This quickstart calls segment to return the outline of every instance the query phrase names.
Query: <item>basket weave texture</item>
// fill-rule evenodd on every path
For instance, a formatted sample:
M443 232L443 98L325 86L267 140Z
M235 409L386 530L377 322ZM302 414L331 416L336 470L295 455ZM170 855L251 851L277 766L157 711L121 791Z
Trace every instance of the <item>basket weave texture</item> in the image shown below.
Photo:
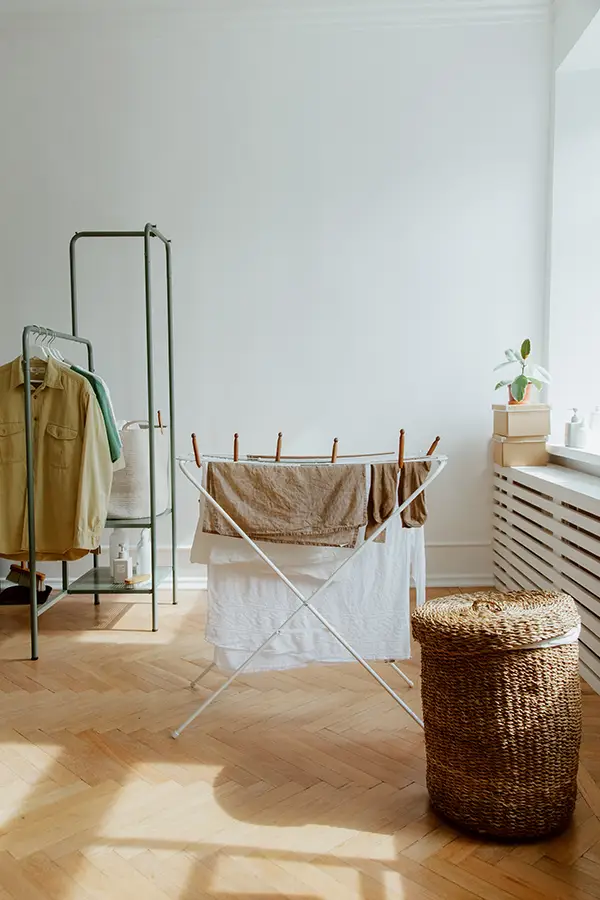
M581 729L581 697L577 642L541 649L518 649L538 642L570 633L580 622L575 602L565 594L540 592L501 593L490 591L431 600L412 614L413 635L422 645L422 692L427 764L427 785L433 807L444 816L473 832L510 839L533 838L559 832L568 824L575 804Z

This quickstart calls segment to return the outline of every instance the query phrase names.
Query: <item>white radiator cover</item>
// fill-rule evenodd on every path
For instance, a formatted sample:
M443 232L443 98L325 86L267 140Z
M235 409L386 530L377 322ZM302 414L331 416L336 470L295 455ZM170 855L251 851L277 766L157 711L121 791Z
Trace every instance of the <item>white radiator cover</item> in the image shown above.
M600 478L553 465L542 468L510 468L494 467L493 510L493 569L496 586L501 590L536 589L565 591L577 602L582 621L580 644L580 666L582 678L600 694Z

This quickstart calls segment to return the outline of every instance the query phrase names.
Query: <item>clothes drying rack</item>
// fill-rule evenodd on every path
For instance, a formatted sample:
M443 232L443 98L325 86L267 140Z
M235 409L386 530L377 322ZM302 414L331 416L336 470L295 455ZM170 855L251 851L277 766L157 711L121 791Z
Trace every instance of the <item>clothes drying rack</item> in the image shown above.
M316 599L334 580L342 569L361 554L387 527L397 517L439 476L449 460L446 456L434 455L440 438L436 438L425 456L404 458L405 434L401 429L397 457L390 453L338 456L338 438L334 439L331 456L323 457L282 456L282 432L278 434L275 456L254 455L239 459L239 434L234 435L233 455L200 456L196 434L192 434L193 457L177 457L179 468L199 492L220 514L257 555L288 588L300 602L299 606L236 668L226 680L203 701L193 713L171 734L175 739L218 698L271 642L304 609L309 610L323 626L417 724L423 729L423 721L389 684L322 614L314 604ZM406 462L430 462L432 466L424 482L403 502L360 544L340 564L334 573L307 598L269 557L220 505L192 473L190 466L194 464L202 472L205 463L213 461L230 461L244 463L278 464L284 462L309 465L317 463L335 465L338 459L343 459L348 463L389 462L391 457L397 460L400 471ZM192 683L193 687L215 666L211 662ZM393 660L387 660L411 687L412 683L396 665Z

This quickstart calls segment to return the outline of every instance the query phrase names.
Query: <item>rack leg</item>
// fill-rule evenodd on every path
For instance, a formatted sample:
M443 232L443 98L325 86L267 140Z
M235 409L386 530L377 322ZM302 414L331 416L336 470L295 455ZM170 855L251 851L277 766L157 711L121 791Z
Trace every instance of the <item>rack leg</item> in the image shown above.
M171 244L167 241L165 248L166 281L167 295L167 337L169 388L169 411L170 419L169 423L171 498L171 537L172 559L172 603L177 604L177 508L175 466L176 415L175 409L174 364L174 356L173 345L174 341L173 326L172 293Z
M29 341L29 329L27 326L23 332L24 405L26 439L27 495L28 535L29 551L30 591L30 622L31 660L38 660L38 608L36 553L35 500L34 458L34 433L32 417L30 360Z
M194 688L204 677L210 671L215 667L215 663L213 661L201 671L200 675L197 676L190 684L190 688Z
M414 682L399 668L394 660L388 660L389 663L394 670L406 683L409 687L414 688Z
M154 389L153 349L152 326L153 322L152 311L151 277L150 240L153 226L146 224L144 231L144 279L146 327L147 388L148 405L150 480L150 519L152 592L151 596L152 608L152 631L156 633L158 629L157 576L156 493L155 429L154 420L155 414Z
M97 554L93 554L93 558L94 578L96 584L96 571L98 567L98 558ZM100 598L98 593L94 593L94 605L100 605Z
M37 609L37 582L36 561L35 556L29 560L30 580L30 620L31 642L31 660L38 660L39 656L38 616Z

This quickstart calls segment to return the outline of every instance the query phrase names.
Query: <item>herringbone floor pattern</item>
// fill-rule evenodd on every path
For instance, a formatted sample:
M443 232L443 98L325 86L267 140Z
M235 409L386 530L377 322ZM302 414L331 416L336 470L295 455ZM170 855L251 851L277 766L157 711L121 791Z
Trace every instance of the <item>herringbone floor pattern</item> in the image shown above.
M580 779L581 793L571 831L549 842L517 846L483 843L457 834L428 810L422 733L358 666L312 667L299 672L244 677L175 743L168 734L194 707L206 689L192 693L188 686L209 654L202 640L203 601L195 594L184 594L181 606L162 605L160 633L148 633L149 611L145 600L107 599L96 610L87 598L66 599L42 618L41 660L29 662L26 610L0 610L0 900L167 900L247 900L286 897L296 900L373 900L449 898L586 900L600 897L600 756L597 743L600 726L600 699L587 689L584 699L585 732ZM418 708L418 691L397 685ZM209 674L208 687L219 684L219 676ZM416 678L417 661L404 667Z

